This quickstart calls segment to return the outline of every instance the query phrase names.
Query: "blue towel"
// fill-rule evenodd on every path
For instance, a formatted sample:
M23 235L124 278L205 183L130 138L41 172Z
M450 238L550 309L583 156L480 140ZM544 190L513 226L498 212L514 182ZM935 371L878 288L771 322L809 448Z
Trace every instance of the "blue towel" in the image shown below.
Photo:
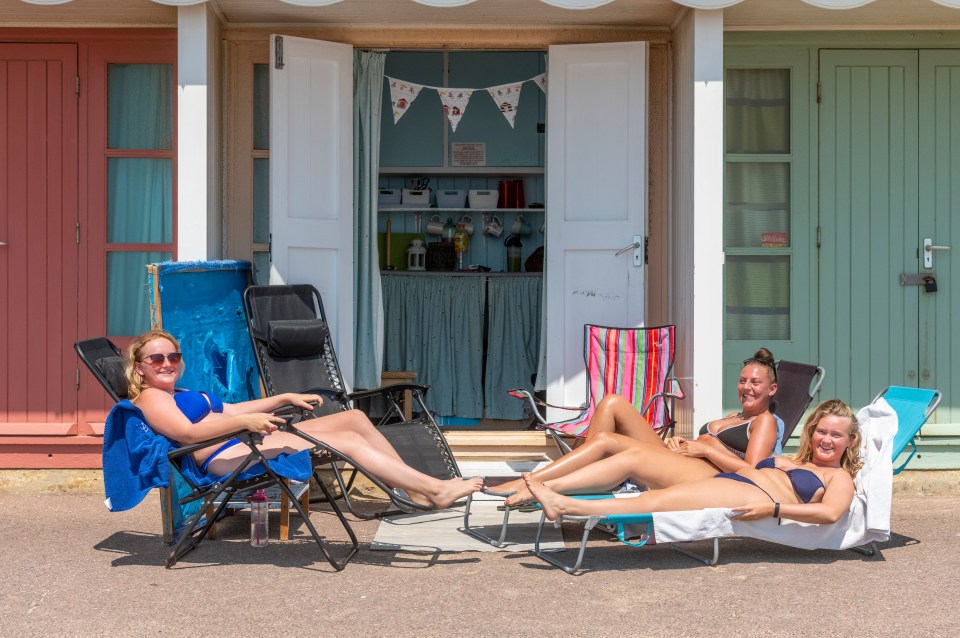
M170 469L167 453L176 446L150 428L141 410L128 401L122 401L114 406L106 420L104 432L103 455L103 468L107 507L112 511L125 511L139 504L150 490L156 487L169 487ZM312 473L310 450L305 450L292 454L282 454L267 463L279 475L295 481L307 481ZM201 487L210 485L224 477L202 472L189 454L181 462L184 477ZM240 473L239 480L257 477L264 472L263 465L259 463Z

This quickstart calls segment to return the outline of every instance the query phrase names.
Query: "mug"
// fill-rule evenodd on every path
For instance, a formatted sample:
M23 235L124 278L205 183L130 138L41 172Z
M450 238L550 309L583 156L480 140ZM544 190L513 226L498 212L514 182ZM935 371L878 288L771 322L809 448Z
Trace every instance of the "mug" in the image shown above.
M499 218L495 215L488 217L485 216L484 233L493 237L500 237L503 232L503 225Z
M469 236L472 236L474 232L474 225L471 216L465 214L460 218L459 223L462 223L465 231Z
M531 229L521 212L513 223L511 229L512 233L525 236L531 234Z
M444 223L439 215L437 213L427 221L426 228L427 233L435 235L441 235L444 227Z

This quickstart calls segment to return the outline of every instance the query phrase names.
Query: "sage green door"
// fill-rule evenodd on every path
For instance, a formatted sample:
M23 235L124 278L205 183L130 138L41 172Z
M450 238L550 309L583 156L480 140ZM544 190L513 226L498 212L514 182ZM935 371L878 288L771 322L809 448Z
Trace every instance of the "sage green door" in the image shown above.
M824 50L820 51L819 166L819 361L828 373L819 398L840 397L857 406L865 405L881 390L891 384L940 389L946 398L931 423L960 422L951 406L960 386L960 339L951 328L950 316L959 316L960 295L951 292L960 278L957 256L946 250L933 252L933 267L924 268L923 241L927 237L936 245L954 245L960 232L960 225L950 220L960 214L960 85L960 51L873 50ZM936 277L937 292L928 292L923 285L901 285L901 275Z

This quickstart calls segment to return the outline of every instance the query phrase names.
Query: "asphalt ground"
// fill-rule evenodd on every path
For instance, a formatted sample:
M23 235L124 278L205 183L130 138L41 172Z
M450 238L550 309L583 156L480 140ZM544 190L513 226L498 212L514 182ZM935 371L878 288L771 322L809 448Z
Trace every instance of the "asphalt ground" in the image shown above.
M856 636L960 636L960 494L895 494L891 538L873 558L850 551L806 551L749 539L723 539L719 564L706 567L664 545L636 549L622 546L600 532L593 532L582 575L570 576L525 552L406 553L368 550L379 522L354 522L362 550L339 574L326 563L296 516L292 518L293 540L256 550L248 545L249 521L244 512L220 522L221 540L207 541L169 570L162 565L169 548L160 542L159 500L154 494L131 512L108 513L98 493L24 494L0 492L0 636L361 636L794 636L798 634ZM325 505L314 504L311 518L336 551L344 551L344 534ZM579 537L578 529L564 529L568 542ZM707 552L709 542L695 545Z

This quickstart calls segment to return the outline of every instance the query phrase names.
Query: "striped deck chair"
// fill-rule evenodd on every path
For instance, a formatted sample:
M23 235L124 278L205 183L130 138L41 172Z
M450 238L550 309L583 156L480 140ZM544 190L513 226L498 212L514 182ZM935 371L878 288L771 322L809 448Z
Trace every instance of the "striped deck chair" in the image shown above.
M647 328L618 328L586 324L584 328L584 358L587 370L587 404L574 408L550 405L538 400L528 390L511 390L510 395L531 401L538 427L550 434L563 455L572 449L565 439L584 439L598 403L608 394L619 394L632 403L656 431L664 438L673 432L674 422L671 413L671 400L684 398L683 392L673 373L675 346L675 325ZM548 423L540 415L537 405L579 411L578 416L562 422Z

